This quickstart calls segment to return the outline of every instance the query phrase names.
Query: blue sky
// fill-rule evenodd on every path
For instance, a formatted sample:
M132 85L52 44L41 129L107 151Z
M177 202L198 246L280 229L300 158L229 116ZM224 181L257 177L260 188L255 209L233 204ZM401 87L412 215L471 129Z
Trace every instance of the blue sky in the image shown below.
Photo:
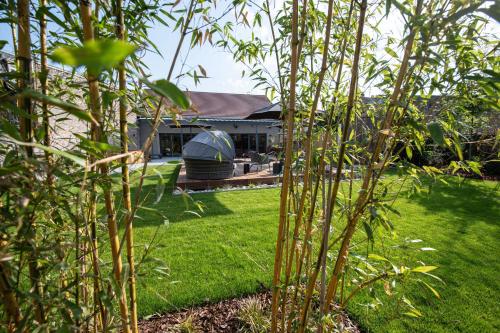
M184 71L188 68L195 67L201 65L207 72L209 78L203 79L195 86L192 78L187 77L183 78L178 82L179 86L191 90L199 91L264 94L263 89L252 89L254 84L250 79L240 76L244 66L232 60L232 56L220 48L210 46L208 42L202 46L198 46L189 51L189 56ZM157 46L163 56L150 52L145 54L144 61L150 68L150 73L154 79L166 78L167 74L174 51L179 39L179 31L171 33L170 28L158 24L152 27L148 36ZM3 50L7 52L12 52L11 37L10 27L4 23L0 23L0 40L7 40L10 44L5 46ZM183 59L188 51L189 38L186 38L185 43L174 71L174 76L180 72ZM54 28L55 25L49 23L49 28Z
M208 78L202 80L196 87L191 77L183 77L177 84L182 88L197 91L264 94L263 89L259 88L253 89L254 83L249 78L241 76L242 70L248 70L245 66L234 61L232 55L207 43L202 46L198 46L190 50L184 71L189 68L201 65L206 69ZM171 33L170 28L157 24L151 28L149 38L158 46L162 56L151 52L145 54L144 61L150 68L150 73L154 79L165 78L167 74L174 51L179 39L179 31ZM391 13L387 18L383 18L379 27L384 36L377 47L382 53L385 46L386 36L400 37L402 22L399 15ZM270 31L263 17L263 27L256 27L255 34L265 41L270 41ZM189 38L187 38L174 72L174 76L180 72L183 59L188 51ZM0 23L0 39L11 42L10 29L6 23ZM364 87L366 96L378 93L377 89L373 89L369 87ZM496 22L491 24L492 31L500 32L500 25ZM248 35L249 30L238 27L238 35ZM225 1L219 3L217 12L222 12ZM12 51L12 46L10 44L4 47L6 52ZM275 63L270 59L266 65L272 68ZM250 9L248 17L251 23L253 14ZM276 5L278 8L283 0L276 0ZM227 15L235 15L231 13Z
M232 59L232 55L219 48L212 46L208 43L190 50L189 49L189 38L186 39L174 71L174 76L180 73L183 59L189 51L186 65L183 70L201 65L207 72L208 78L201 79L201 82L195 85L191 77L183 77L177 84L182 88L194 91L265 94L262 88L252 88L256 84L250 79L241 75L243 70L248 72L248 68ZM143 60L149 67L152 78L157 79L166 77L174 51L179 39L179 31L171 32L171 28L156 23L151 29L148 36L157 46L162 56L152 52L146 53ZM402 23L400 16L396 14L383 19L379 27L385 36L390 35L396 37L400 36ZM267 19L262 17L262 27L255 27L253 32L265 42L271 42L271 34ZM0 23L0 39L11 41L10 29L6 23ZM245 28L240 25L236 28L239 36L249 36L250 28ZM210 15L217 16L224 11L226 2L220 1L216 11ZM281 7L284 0L275 0L270 2L272 11ZM266 65L272 72L276 72L274 58L269 58ZM221 25L235 16L232 11L225 19L218 21ZM247 19L252 22L254 15L251 8L248 8ZM365 94L379 93L377 89L373 90L367 87ZM10 44L3 49L8 52L13 50ZM59 28L49 22L49 28L55 29ZM380 48L383 50L385 43L381 38ZM187 0L182 0L183 4Z

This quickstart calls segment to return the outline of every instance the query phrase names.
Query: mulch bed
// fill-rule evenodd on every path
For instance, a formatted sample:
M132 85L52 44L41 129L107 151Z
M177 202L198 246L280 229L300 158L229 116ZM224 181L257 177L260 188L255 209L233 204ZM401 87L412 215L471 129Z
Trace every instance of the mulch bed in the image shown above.
M238 313L242 305L244 300L251 298L258 298L260 302L266 306L270 306L271 300L271 292L267 292L240 298L226 300L211 304L207 304L202 306L184 309L180 311L152 317L139 322L139 327L140 331L145 333L162 332L180 332L180 325L190 318L197 332L219 332L223 333L236 332L241 327L241 323L238 318Z
M151 317L140 321L139 324L139 330L144 333L163 332L186 332L180 327L187 321L191 321L191 325L195 330L195 332L217 332L224 333L241 332L243 324L238 318L239 312L245 302L251 298L256 299L267 309L270 309L271 299L271 292L268 291L240 298L224 300L217 303L207 304L202 306L183 309L179 311ZM360 332L356 325L344 314L342 315L343 327L347 332L356 333Z

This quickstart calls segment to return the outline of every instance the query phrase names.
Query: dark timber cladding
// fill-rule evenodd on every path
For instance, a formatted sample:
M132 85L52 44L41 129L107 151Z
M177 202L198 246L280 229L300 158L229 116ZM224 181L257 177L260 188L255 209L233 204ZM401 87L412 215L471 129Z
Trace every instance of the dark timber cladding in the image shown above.
M219 93L201 92L186 92L192 102L192 107L188 110L182 112L175 120L169 117L164 118L153 144L153 157L172 156L181 156L185 145L197 134L206 131L220 130L228 133L234 144L235 151L237 156L243 156L250 151L254 151L262 153L268 152L273 146L278 146L280 142L280 123L279 119L280 109L276 104L272 104L265 95ZM146 118L138 118L139 144L141 147L150 130L150 120Z

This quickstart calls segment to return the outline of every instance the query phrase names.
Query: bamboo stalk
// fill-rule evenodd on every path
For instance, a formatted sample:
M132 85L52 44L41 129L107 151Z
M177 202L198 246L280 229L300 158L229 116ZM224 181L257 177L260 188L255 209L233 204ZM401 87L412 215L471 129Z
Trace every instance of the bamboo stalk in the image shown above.
M20 0L17 7L18 23L18 31L17 66L20 74L18 81L18 89L22 91L32 86L31 51L31 44L29 12L29 0ZM37 259L36 231L33 219L33 217L28 217L26 223L25 231L28 243L30 243L31 250L28 259L29 273L32 286L37 297L34 301L35 311L35 317L38 323L43 323L45 320L44 310L42 302L43 292L40 279L40 274ZM19 122L21 135L26 142L33 142L34 133L31 116L33 113L33 105L29 97L18 96L17 101L18 107L25 112L26 116L22 116ZM33 147L26 144L25 148L28 159L33 157Z
M42 10L39 22L40 28L40 72L39 77L42 94L47 95L48 88L47 87L48 70L47 59L47 35L46 30L47 26L46 21L46 15ZM51 131L49 119L48 104L44 99L41 104L44 130L44 145L51 146ZM49 188L52 188L54 184L54 178L52 173L53 163L53 158L51 153L46 150L44 151L47 167L47 184ZM46 0L40 0L40 7L46 7Z
M283 303L283 309L287 302L287 291L294 257L296 249L296 245L302 220L306 198L309 188L309 182L311 170L312 146L312 136L316 113L323 83L324 78L327 68L327 63L329 50L331 30L333 9L333 0L329 0L328 5L327 23L325 31L324 45L322 57L322 62L314 97L310 113L306 136L305 149L305 169L303 179L303 186L299 203L297 215L295 222L290 253L286 268L285 277Z
M125 288L122 282L122 262L120 254L120 240L119 240L115 209L113 199L113 192L109 189L104 189L105 208L108 216L107 218L108 230L111 246L111 250L113 262L113 272L117 283L121 290L121 294L119 298L119 302L122 325L122 330L127 333L130 332L128 307L127 305ZM97 78L88 73L87 78L89 88L90 104L92 114L101 126L92 128L96 141L100 141L104 139L102 127L102 112L100 100L99 82ZM84 40L89 41L94 39L94 32L91 19L92 13L91 4L85 0L80 0L80 7ZM108 165L105 163L100 166L100 171L103 176L108 176Z
M90 234L90 242L93 274L94 300L97 300L97 304L93 305L98 307L99 315L94 322L94 330L99 331L99 330L106 331L108 323L107 312L100 297L100 291L104 289L100 281L101 278L99 265L99 257L97 231L97 194L96 181L93 177L90 184L89 210ZM95 122L91 122L90 136L92 141L98 141L98 129L96 126ZM95 4L94 13L97 23L99 20L100 1L96 0ZM99 29L97 24L94 28L94 39L99 38ZM91 165L96 161L95 156L89 156L89 161ZM96 173L98 168L95 166L91 166L91 172Z
M129 275L128 282L129 286L130 320L131 331L134 333L138 332L137 300L135 273L134 251L133 224L131 218L131 222L126 224L126 237L127 257L129 268ZM118 66L118 76L120 96L119 105L120 138L121 150L122 154L128 154L128 137L127 114L127 98L126 94L127 90L126 83L125 60ZM122 191L124 206L126 212L125 221L128 221L132 212L130 189L130 183L129 170L127 162L128 156L121 159L122 187ZM122 8L123 5L122 0L116 0L115 5L116 27L116 38L125 42L124 23L124 18Z
M14 289L10 284L9 280L11 275L10 270L4 262L0 262L0 293L4 307L7 319L7 332L15 332L18 327L20 322L22 318L19 306L16 295ZM0 247L3 251L7 246L6 242L2 241Z
M17 9L18 21L18 36L17 59L17 66L20 73L20 76L18 80L18 87L21 91L31 86L31 39L30 32L29 9L29 0L19 0ZM27 142L33 142L33 131L31 117L22 117L20 120L20 130L24 140ZM17 100L18 107L24 111L29 115L33 114L31 99L28 97L19 96ZM33 155L33 148L30 146L25 146L26 152L29 158Z
M330 140L331 126L336 107L338 91L339 91L347 43L347 33L343 40L337 73L334 92L331 104L332 106L328 116L326 131L322 145L322 152L319 160L320 164L318 168L318 173L319 177L323 176L324 180L325 166L325 159L326 149ZM307 251L309 239L311 238L312 223L314 215L314 211L316 204L318 190L320 181L318 180L315 185L311 199L311 209L307 221L305 235L301 252L301 256L296 274L297 278L296 284L298 285L302 269L302 265ZM354 1L352 0L349 8L348 17L345 28L346 33L350 27ZM295 304L298 292L298 288L296 288L291 307L293 313L295 306ZM290 317L288 325L287 332L291 331L292 318ZM323 182L323 187L322 191L325 192L324 185L325 187L325 182ZM326 201L324 197L322 201Z
M298 0L293 0L292 19L291 65L290 80L290 89L289 106L287 116L287 133L285 153L284 173L280 198L280 206L278 235L276 243L276 252L274 266L272 298L272 304L271 333L277 332L278 307L280 295L280 284L283 252L283 247L285 239L285 226L288 214L288 200L289 186L291 175L291 165L293 145L294 120L296 105L296 85L298 61Z
M15 24L14 22L9 22L9 24L11 31L12 42L13 48L13 52L16 59L17 59L18 54L17 53L17 43L18 45ZM9 7L8 12L10 17L14 17L15 15L15 2L11 1L10 0L8 5ZM16 65L17 67L17 62Z
M323 229L322 240L317 262L312 275L309 281L303 306L301 316L298 333L303 333L305 328L310 304L317 277L328 248L328 236L331 223L331 218L341 178L344 156L346 151L350 120L353 108L356 88L361 48L366 11L367 7L367 0L363 0L360 5L360 9L353 63L351 71L351 79L345 117L341 144L338 157L338 163L332 190L332 195L329 199L329 205Z
M423 0L417 0L414 19L414 23L411 27L400 68L390 100L385 119L382 126L382 130L378 132L377 137L376 144L374 149L366 172L363 181L359 196L356 202L354 213L348 224L346 231L336 262L329 285L326 300L329 305L334 298L336 293L339 275L343 268L347 257L350 243L360 216L364 208L368 193L368 188L371 181L373 172L380 153L389 133L394 115L394 112L397 107L403 81L406 75L411 54L416 33L415 24L416 18L420 15L422 8Z
M184 23L183 28L181 34L181 38L179 42L175 51L173 59L167 76L170 79L173 73L181 47L183 44L184 39L187 34L187 30L189 26L189 24L193 16L193 13L196 6L198 2L198 0L191 0L189 6L186 16L186 20Z

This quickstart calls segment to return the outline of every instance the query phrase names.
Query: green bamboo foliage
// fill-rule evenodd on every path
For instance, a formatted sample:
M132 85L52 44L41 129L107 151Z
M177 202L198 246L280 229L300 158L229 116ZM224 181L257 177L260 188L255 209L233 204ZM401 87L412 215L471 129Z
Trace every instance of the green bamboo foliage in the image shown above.
M476 25L479 2L458 5L442 1L417 1L370 3L366 1L335 1L333 16L327 3L318 6L307 1L301 4L294 0L271 10L267 1L253 7L268 17L272 38L268 43L255 36L245 39L229 32L227 49L248 66L261 63L250 73L259 87L266 87L271 97L278 91L283 111L285 163L296 163L293 174L284 169L273 281L272 332L330 331L337 315L362 289L412 277L411 262L393 264L407 267L393 272L387 264L393 259L382 258L377 252L384 249L374 247L373 228L385 228L391 233L391 225L384 214L391 208L383 202L389 197L383 175L388 168L398 166L411 174L428 173L430 169L408 164L400 155L410 141L421 149L426 137L441 137L441 125L434 126L429 134L426 129L415 125L415 119L422 119L421 107L440 83L441 72L450 64L444 57L436 56L437 52L447 53L447 47L437 42L450 37L452 32ZM391 62L381 58L379 32L376 25L383 13L390 14L396 12L405 17L404 37L399 41L392 37L383 52L391 56ZM373 82L381 91L375 105L367 105L362 91ZM268 57L276 59L278 79L272 76L272 71L264 66ZM351 256L351 248L358 248L367 243L368 254ZM364 277L358 270L368 265L374 271ZM459 149L451 140L446 145L460 156ZM456 81L452 79L445 82L447 87L455 86ZM290 121L290 106L294 107L294 119ZM471 164L467 163L453 163L454 168ZM320 104L325 113L315 112ZM264 51L256 54L251 51L256 48ZM456 41L448 50L456 50ZM354 237L364 239L353 244ZM282 82L288 82L285 90ZM253 24L263 24L257 20Z
M186 69L183 49L203 44L223 47L253 70L247 74L283 108L283 171L276 252L272 284L272 332L334 331L340 312L366 288L392 288L392 283L424 278L432 289L432 276L421 274L435 268L431 266L419 267L418 258L395 258L376 235L393 235L389 215L399 193L388 193L387 168L401 172L401 179L418 179L419 175L479 169L478 161L468 161L462 147L470 146L470 126L486 121L481 109L498 110L497 47L487 30L486 19L496 13L480 1L413 0L376 2L344 0L319 3L307 0L278 3L266 0L230 2L222 11L211 1L162 2L158 1L8 1L0 3L0 13L9 25L16 63L2 79L0 90L0 288L1 307L0 330L10 332L50 331L103 332L117 331L138 332L138 284L140 280L142 260L135 260L134 230L146 192L143 187L153 140L164 115L188 108L190 102L171 81L190 77L197 83L200 79L196 69ZM172 58L166 79L151 83L139 49L157 50L147 36L154 25L162 25L177 32L180 40L169 48ZM144 165L137 173L137 190L131 196L130 185L136 177L129 169L127 113L151 117L152 130L143 147ZM413 164L411 156L422 152L429 141L456 154L457 159L441 169ZM55 126L64 118L76 119L81 125L77 147L61 149ZM376 25L383 15L402 15L402 36L382 39ZM426 125L426 116L419 108L434 94L451 94L436 120ZM266 24L270 30L270 41L257 34L240 32ZM377 86L377 105L366 105L365 89ZM49 58L76 71L61 73L48 65ZM153 89L158 96L144 95L144 86ZM410 305L402 311L418 315ZM120 169L121 177L112 176L110 171ZM253 11L254 22L250 22L246 10ZM127 265L122 264L122 253L127 256ZM274 68L264 68L270 59Z

